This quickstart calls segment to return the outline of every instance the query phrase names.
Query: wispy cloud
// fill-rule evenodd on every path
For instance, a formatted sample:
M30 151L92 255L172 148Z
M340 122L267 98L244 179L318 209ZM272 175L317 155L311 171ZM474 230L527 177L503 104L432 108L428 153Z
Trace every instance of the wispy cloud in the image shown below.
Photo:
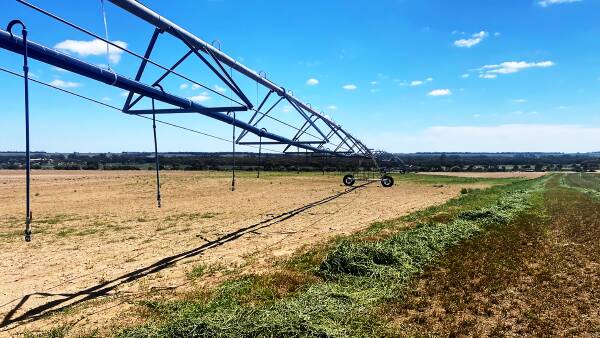
M181 84L180 84L179 88L183 90L188 88L189 86L189 84L185 83Z
M465 73L461 75L461 78L465 79L470 77L470 75L471 74Z
M447 89L435 89L437 90L433 90L426 95L436 97L441 96L448 96L452 95L452 94L451 90Z
M346 90L353 91L357 89L358 87L356 85L352 84L347 84L342 87L342 88Z
M59 79L55 79L49 83L50 85L61 88L72 88L81 87L82 85L81 83L66 81L61 80Z
M434 79L430 77L424 80L417 80L411 81L410 86L419 86L424 84L425 83L434 81L432 80Z
M519 98L521 99L512 99L511 102L514 103L524 103L528 101L525 99Z
M213 87L214 90L220 93L225 93L226 91L226 89L225 88L215 84Z
M211 98L208 94L208 92L203 92L198 95L192 96L187 98L193 101L198 103L202 103L207 101L211 99Z
M90 41L68 40L62 41L53 47L62 51L74 53L82 57L107 55L107 44L99 39L95 39ZM108 52L108 56L111 63L116 64L121 60L122 50L111 45L109 45ZM127 48L128 43L121 41L111 41L115 44L123 48Z
M572 3L580 2L583 0L542 0L538 2L539 5L543 7L547 7L551 5L559 4Z
M197 84L192 84L192 90L196 90L200 88L201 88L201 86Z
M338 107L334 105L331 105L327 106L327 109L332 110L337 110L338 108Z
M457 47L464 48L470 48L482 42L489 34L489 33L485 31L481 31L478 33L474 34L469 38L461 39L454 41L454 45Z
M306 85L311 86L315 86L319 84L319 80L315 78L310 78L306 81Z
M526 69L533 68L546 68L551 67L555 65L555 63L551 61L534 62L516 61L510 61L508 62L504 62L500 64L486 65L478 69L480 78L493 79L500 75L510 74L519 72Z

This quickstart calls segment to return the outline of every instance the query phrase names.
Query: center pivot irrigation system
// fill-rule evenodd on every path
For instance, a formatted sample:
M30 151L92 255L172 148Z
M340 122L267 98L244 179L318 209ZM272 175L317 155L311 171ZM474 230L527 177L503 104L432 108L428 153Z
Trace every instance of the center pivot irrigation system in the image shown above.
M0 47L23 56L23 75L4 69L0 69L10 74L23 77L25 84L26 168L26 217L25 240L31 241L30 178L29 122L29 81L39 83L120 111L124 113L152 120L157 178L157 201L160 208L159 161L156 134L156 121L230 142L233 147L233 169L232 190L235 190L235 145L259 148L259 160L263 145L283 147L282 153L299 153L301 149L324 158L331 156L355 157L372 161L379 175L355 177L352 173L344 176L343 183L350 187L356 180L379 181L385 187L391 187L395 181L377 164L382 153L374 151L327 116L295 97L291 92L269 80L264 72L255 72L232 58L213 45L208 43L134 0L106 0L153 26L154 30L144 54L139 54L128 49L121 44L109 40L104 0L100 0L105 28L105 38L24 0L16 1L58 22L106 43L108 58L109 49L118 50L139 59L140 63L133 79L118 73L110 67L92 64L60 51L28 40L28 30L21 20L12 20L4 31L0 29ZM114 107L100 101L35 80L30 78L28 63L29 58L126 91L128 95L122 108ZM232 126L233 134L231 141L168 122L157 120L156 115L200 114ZM219 98L226 100L229 104L210 107L193 98L188 98L165 90L167 77L177 77L191 83L196 88L202 88ZM166 67L150 58L162 34L167 34L180 41L186 51L173 65ZM202 81L196 81L176 69L188 59L195 59L202 69L220 81L224 87L211 87ZM295 122L285 122L276 116L275 108L284 104L288 113L297 113ZM256 83L256 106L248 97L248 87L244 91L240 81ZM159 71L160 76L151 81L141 81L149 64ZM277 132L270 132L265 126L265 121L278 122ZM13 34L14 25L22 26L21 36ZM249 116L239 117L235 113L247 112ZM259 89L266 94L259 101ZM227 91L233 93L233 97L223 94ZM282 130L282 126L287 128L288 135ZM236 136L236 128L242 129ZM145 103L147 108L139 107Z

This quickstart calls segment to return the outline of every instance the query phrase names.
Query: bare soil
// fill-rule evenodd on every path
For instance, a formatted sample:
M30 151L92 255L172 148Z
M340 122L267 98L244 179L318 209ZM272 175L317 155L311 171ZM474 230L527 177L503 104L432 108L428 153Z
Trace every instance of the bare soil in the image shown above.
M431 205L442 203L458 194L463 185L435 187L398 180L393 188L386 189L375 183L350 189L340 184L342 178L332 175L265 174L259 180L251 173L241 173L233 193L229 174L221 172L161 172L162 209L156 208L154 172L133 171L34 171L32 184L33 242L25 243L22 236L24 217L24 177L22 171L0 171L0 326L0 335L12 336L20 332L44 330L64 324L82 328L78 332L119 324L135 322L135 300L158 296L176 297L191 289L191 284L209 284L233 272L264 269L308 245L314 245L334 236L353 233L366 227L373 222L394 218ZM190 270L201 264L207 267L205 276L193 281L189 277Z

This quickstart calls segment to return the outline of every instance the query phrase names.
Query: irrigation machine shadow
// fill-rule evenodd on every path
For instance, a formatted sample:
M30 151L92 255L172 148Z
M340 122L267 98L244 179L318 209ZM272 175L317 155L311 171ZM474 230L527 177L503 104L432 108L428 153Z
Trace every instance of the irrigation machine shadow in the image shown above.
M347 188L343 191L269 218L260 222L244 227L229 233L215 240L207 242L196 248L164 258L148 266L133 271L110 280L73 293L58 293L34 292L23 296L20 300L4 317L0 323L0 332L9 330L29 322L34 321L47 314L60 311L67 307L104 296L121 285L135 281L141 278L161 271L184 259L196 256L206 251L220 246L237 239L246 234L278 224L294 217L310 209L327 203L368 185L374 182L366 182L363 184ZM44 297L54 297L59 296L63 298L49 301L33 308L20 315L14 316L27 302L33 296ZM15 299L5 305L10 304L18 299Z

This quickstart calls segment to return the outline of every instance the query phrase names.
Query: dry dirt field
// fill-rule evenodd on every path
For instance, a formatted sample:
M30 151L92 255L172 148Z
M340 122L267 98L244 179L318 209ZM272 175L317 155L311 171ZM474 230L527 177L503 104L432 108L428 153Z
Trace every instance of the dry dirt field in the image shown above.
M348 189L342 185L340 176L269 174L257 179L250 173L240 174L235 192L230 191L231 179L228 173L206 172L163 172L161 176L163 204L161 209L156 208L154 172L52 171L33 171L32 187L33 242L23 242L24 180L23 171L0 171L0 319L0 335L10 336L23 331L48 329L61 320L87 328L106 326L132 310L135 299L166 293L174 297L189 289L191 282L187 275L193 267L202 264L215 271L213 279L225 276L228 270L255 271L271 266L273 261L285 257L307 245L312 245L337 235L348 234L364 228L375 221L394 218L457 196L464 185L435 186L398 181L394 188L386 189L374 184ZM41 316L46 313L63 309L53 316ZM210 278L204 278L196 283L210 283Z
M547 173L544 172L423 172L418 174L445 176L463 177L484 178L526 178L531 179L543 176Z

